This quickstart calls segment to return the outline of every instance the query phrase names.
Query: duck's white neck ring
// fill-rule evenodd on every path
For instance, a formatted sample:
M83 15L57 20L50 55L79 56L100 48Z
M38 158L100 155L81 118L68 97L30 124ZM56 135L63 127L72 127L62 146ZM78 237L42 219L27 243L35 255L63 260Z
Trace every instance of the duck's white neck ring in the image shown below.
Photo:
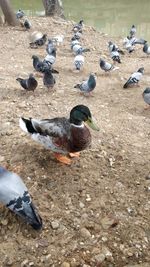
M76 128L84 128L84 123L83 123L80 125L78 125L71 123L71 127L72 126Z

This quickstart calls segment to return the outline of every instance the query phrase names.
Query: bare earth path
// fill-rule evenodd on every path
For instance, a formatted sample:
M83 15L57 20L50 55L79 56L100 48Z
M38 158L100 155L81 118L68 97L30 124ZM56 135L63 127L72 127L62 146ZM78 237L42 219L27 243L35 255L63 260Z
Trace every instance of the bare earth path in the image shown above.
M41 232L36 232L5 208L0 206L0 266L6 266L21 267L25 266L68 267L121 267L131 264L146 267L150 266L150 178L150 133L150 110L144 110L145 105L142 98L142 93L146 86L150 86L150 60L142 51L142 47L138 46L135 53L122 55L122 62L119 66L119 70L113 72L109 75L105 75L99 68L99 57L104 56L110 61L106 43L110 40L106 35L97 32L93 29L85 26L82 42L85 46L91 49L91 53L86 53L84 70L80 73L76 73L73 69L73 61L74 57L70 49L70 44L72 24L59 20L54 20L43 18L32 18L33 29L39 30L51 37L60 34L65 34L64 43L58 47L58 53L55 67L60 73L56 78L56 92L52 93L43 87L42 78L38 78L39 85L35 93L27 93L21 89L15 79L19 76L24 77L33 72L32 61L32 54L39 55L42 59L45 55L45 48L29 49L28 32L7 27L1 28L0 41L0 116L1 120L0 135L0 165L5 165L9 169L18 173L26 183L43 219L44 227ZM68 116L72 107L82 103L88 106L100 128L99 132L91 131L93 141L91 148L81 153L80 160L74 160L71 166L64 166L54 160L53 154L32 141L29 136L22 132L18 125L19 116L42 118L51 118L57 116ZM75 84L88 76L91 71L97 72L97 85L92 97L83 97L73 88ZM144 65L145 73L139 87L123 90L122 86L131 73ZM110 38L122 47L122 39ZM144 261L148 265L143 265Z

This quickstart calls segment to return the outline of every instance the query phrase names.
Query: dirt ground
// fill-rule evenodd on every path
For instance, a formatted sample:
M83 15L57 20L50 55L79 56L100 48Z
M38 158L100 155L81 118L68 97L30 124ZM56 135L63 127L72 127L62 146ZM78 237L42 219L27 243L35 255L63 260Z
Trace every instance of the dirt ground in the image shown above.
M1 34L0 47L1 60L0 69L0 116L1 120L0 135L0 165L5 166L19 174L26 184L43 220L43 231L37 232L4 207L0 206L0 267L8 266L19 267L31 266L40 267L121 267L134 264L144 267L150 266L150 166L150 110L144 110L145 104L142 97L143 90L150 85L150 60L142 51L142 46L137 46L133 55L125 52L118 70L106 75L102 71L99 66L99 58L103 56L111 62L107 47L107 42L112 39L122 48L122 38L114 38L98 32L93 28L85 26L82 41L83 45L91 49L85 56L85 65L83 71L77 73L73 67L74 56L70 48L70 40L72 36L72 23L56 19L42 18L32 18L32 30L39 30L51 37L61 34L65 37L62 45L58 46L55 67L60 73L56 77L55 93L51 93L43 85L42 78L37 77L39 85L35 92L25 92L16 81L17 76L25 77L33 72L32 59L34 53L42 58L46 55L45 48L33 49L29 48L29 32L18 28L0 27ZM92 147L81 153L80 159L74 160L71 166L62 165L55 160L53 154L37 144L19 128L18 120L20 116L39 118L51 118L59 116L68 116L73 106L81 103L88 106L100 129L99 133L91 130L92 138ZM93 93L94 97L83 97L73 86L87 77L91 71L97 73L97 85ZM124 90L122 87L126 80L134 71L144 66L145 73L139 87Z

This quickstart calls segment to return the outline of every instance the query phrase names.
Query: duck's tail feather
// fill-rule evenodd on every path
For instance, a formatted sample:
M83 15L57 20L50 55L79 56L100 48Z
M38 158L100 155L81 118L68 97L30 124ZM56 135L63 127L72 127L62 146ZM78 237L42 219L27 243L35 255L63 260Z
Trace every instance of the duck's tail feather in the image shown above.
M27 133L34 134L32 133L36 133L36 131L33 126L32 123L31 119L26 119L22 117L22 118L19 119L19 125L21 129Z

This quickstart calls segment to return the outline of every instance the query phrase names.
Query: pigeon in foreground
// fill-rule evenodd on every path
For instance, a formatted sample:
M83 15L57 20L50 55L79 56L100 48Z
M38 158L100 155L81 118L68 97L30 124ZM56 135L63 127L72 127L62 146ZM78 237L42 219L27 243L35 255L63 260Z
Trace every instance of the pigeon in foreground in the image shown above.
M150 55L150 47L147 42L146 42L143 47L143 52L147 54L148 55Z
M143 67L139 69L138 70L138 71L133 73L126 83L124 84L123 88L127 88L132 85L138 84L138 83L142 77L144 73L144 68Z
M81 89L79 90L83 93L89 94L90 95L92 91L93 91L96 86L96 76L94 74L90 74L90 75L86 81L84 81L80 84L75 85L74 88L76 88Z
M143 95L143 98L146 104L148 104L148 108L150 108L150 87L147 87L144 91L142 95ZM146 108L147 108L147 107L146 106Z
M44 86L45 86L49 89L52 89L54 86L56 82L54 76L53 78L52 72L49 68L45 67L44 70L43 82Z
M83 69L84 61L84 57L81 52L80 55L79 53L76 57L75 55L74 62L74 63L76 70L81 70L82 67Z
M38 85L38 84L37 80L33 77L33 74L30 74L28 79L17 78L16 80L18 81L23 88L27 91L34 91Z
M113 46L112 51L111 50L110 55L114 62L122 63L121 62L119 53L116 49L115 46Z
M38 214L33 204L27 188L20 177L16 174L8 171L4 168L0 166L0 202L2 202L7 207L15 213L21 217L28 223L36 230L40 230L42 227L42 220L40 216Z
M104 60L100 58L100 68L106 72L111 72L109 71L114 70L118 69L119 68L113 65L114 64L109 63Z
M23 18L25 15L24 10L23 12L20 8L16 13L16 18L19 19Z

